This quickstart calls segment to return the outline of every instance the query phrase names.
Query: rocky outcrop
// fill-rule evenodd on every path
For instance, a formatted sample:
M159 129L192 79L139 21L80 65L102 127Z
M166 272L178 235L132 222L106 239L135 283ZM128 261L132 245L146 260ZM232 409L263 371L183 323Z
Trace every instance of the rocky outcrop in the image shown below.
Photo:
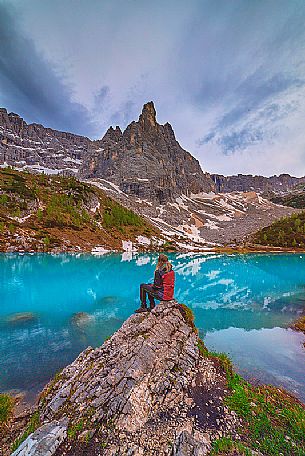
M261 176L245 175L241 174L229 176L225 176L217 174L212 174L211 177L215 184L215 190L221 193L236 192L234 191L245 192L254 191L258 193L263 193L267 194L271 192L279 193L280 194L291 190L297 185L301 183L305 183L305 177L301 177L299 178L291 176L288 174L282 174L278 176L275 175L270 177Z
M44 454L69 455L206 455L210 449L212 440L227 434L236 435L240 420L224 405L224 398L227 392L225 373L217 360L202 355L198 347L198 336L186 307L173 301L160 303L152 312L131 316L116 333L99 348L88 348L44 389L38 406L42 426L24 442L22 448L30 448L30 443L35 442L27 454L31 456L42 454L36 449L47 443ZM46 437L45 430L49 428L53 431ZM15 454L22 454L19 447Z
M144 105L142 112L137 122L132 122L123 133L117 126L114 130L111 126L102 140L98 142L98 149L92 153L89 161L84 162L81 173L88 178L101 177L118 185L123 192L134 195L141 198L160 203L173 200L176 196L204 191L210 191L215 188L209 175L203 172L198 161L188 152L183 149L177 141L173 130L170 124L160 125L156 119L156 113L153 101Z

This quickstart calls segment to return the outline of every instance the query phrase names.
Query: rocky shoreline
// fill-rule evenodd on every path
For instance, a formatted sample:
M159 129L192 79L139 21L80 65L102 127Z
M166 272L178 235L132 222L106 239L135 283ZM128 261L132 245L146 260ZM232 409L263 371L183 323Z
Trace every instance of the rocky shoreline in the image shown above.
M100 347L94 349L89 347L47 385L41 394L37 407L7 423L5 432L0 433L1 455L6 456L13 452L13 456L112 455L171 455L244 454L270 454L266 442L265 447L258 441L252 428L258 425L262 412L273 426L277 426L270 403L278 415L285 406L294 422L294 428L290 430L288 422L280 423L281 430L285 423L284 442L279 441L283 448L296 448L299 452L283 453L297 455L305 445L300 431L295 432L299 420L304 420L305 407L294 398L279 389L271 387L253 387L235 374L229 361L225 356L209 353L198 336L191 311L186 306L173 302L162 302L150 313L132 315L115 334ZM221 452L214 452L220 448L226 448ZM280 433L276 428L273 435Z

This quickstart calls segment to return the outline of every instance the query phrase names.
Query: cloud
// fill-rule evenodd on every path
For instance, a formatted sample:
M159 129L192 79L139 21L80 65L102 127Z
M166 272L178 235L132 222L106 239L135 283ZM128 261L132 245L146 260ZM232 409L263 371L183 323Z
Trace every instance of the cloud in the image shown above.
M94 137L100 137L110 124L124 127L138 116L144 102L154 100L159 121L171 123L181 144L198 158L204 170L226 174L242 172L270 174L282 172L305 174L303 119L305 108L305 61L303 45L305 38L305 5L303 0L270 0L266 1L236 0L232 2L225 0L171 0L165 1L132 0L93 0L89 2L69 0L14 0L0 1L0 15L1 44L0 55L0 103L24 116L28 120L34 120L56 128L74 131Z
M62 130L91 135L96 128L90 118L89 112L81 105L72 101L72 90L65 85L63 79L57 75L55 69L38 53L33 42L22 34L15 23L14 16L18 13L6 3L0 3L0 104L23 116L29 121L43 123L47 126Z

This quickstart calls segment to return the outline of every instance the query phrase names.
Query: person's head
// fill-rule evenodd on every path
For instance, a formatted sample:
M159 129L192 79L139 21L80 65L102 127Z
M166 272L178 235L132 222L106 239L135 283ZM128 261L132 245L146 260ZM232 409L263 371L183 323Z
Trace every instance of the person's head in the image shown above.
M172 264L168 261L164 264L163 269L166 273L171 271L172 269Z
M156 269L162 269L164 265L168 262L168 257L166 255L162 254L160 254L158 258L158 260L157 264Z

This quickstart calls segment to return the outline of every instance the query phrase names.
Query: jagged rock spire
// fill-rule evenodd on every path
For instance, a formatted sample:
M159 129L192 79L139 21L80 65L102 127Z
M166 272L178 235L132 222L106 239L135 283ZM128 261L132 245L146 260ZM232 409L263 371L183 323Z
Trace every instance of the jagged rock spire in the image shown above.
M139 122L145 127L147 126L151 126L155 127L157 124L156 116L156 112L153 101L151 101L146 103L143 107L142 112L139 118Z

